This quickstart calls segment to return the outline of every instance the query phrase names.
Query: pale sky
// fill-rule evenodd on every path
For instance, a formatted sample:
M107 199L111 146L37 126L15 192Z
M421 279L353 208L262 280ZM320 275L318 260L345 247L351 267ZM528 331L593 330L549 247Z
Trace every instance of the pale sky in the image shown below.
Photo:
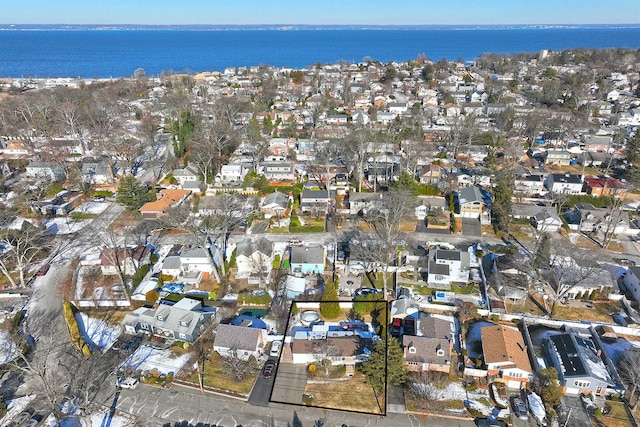
M293 0L124 0L4 0L0 13L0 23L6 24L254 24L416 25L519 24L640 24L640 0L507 0L403 0L397 1L383 0L325 0L321 1Z

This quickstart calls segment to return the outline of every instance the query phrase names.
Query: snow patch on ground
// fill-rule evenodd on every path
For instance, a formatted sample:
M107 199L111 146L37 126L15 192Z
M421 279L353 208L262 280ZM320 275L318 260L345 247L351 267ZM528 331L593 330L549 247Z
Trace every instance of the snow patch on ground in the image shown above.
M120 335L121 331L119 326L112 325L102 320L89 317L84 313L77 313L76 318L81 334L96 347L98 347L104 351L111 347Z
M92 221L88 220L78 221L74 221L69 218L62 217L60 218L54 218L46 220L44 223L45 226L51 234L60 235L64 235L73 233L78 231L88 225Z
M166 350L156 349L146 345L142 345L128 358L120 365L123 367L130 367L138 371L150 371L155 369L164 374L172 373L176 374L181 370L191 357L189 353L176 358L171 358L171 350Z
M569 232L568 237L570 241L573 245L576 245L580 236L580 234L578 233L570 233Z
M614 364L617 364L626 350L633 347L640 348L640 342L629 341L622 339L617 339L614 341L602 340L603 347L605 351Z
M465 390L461 383L450 383L444 388L439 388L432 384L414 384L414 387L423 388L425 393L429 394L431 400L444 401L463 401L467 404L466 406L473 408L486 415L490 415L493 411L493 407L482 402L479 400L490 401L489 395L487 391L479 389L468 391Z
M83 203L72 211L75 212L93 214L97 215L103 213L111 204L104 202L87 202Z
M107 425L110 427L125 427L129 426L134 425L136 419L122 415L114 415L109 422L109 413L108 409L103 411L92 414L89 420L89 426L94 427L102 427Z
M477 358L482 351L481 332L481 328L489 326L494 326L494 323L481 320L473 322L469 327L466 339L466 348L468 352L468 356L473 359Z
M36 395L28 395L22 397L7 401L7 408L8 410L4 417L0 419L0 426L4 426L8 425L11 420L19 414L23 412L28 406L36 397Z
M18 350L15 344L11 339L8 332L4 330L0 330L0 366L11 361L18 357Z

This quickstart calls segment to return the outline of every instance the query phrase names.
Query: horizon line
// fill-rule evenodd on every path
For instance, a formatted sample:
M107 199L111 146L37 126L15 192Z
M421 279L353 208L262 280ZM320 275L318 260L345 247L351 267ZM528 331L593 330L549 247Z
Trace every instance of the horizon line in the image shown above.
M144 27L584 27L588 26L609 27L631 27L640 26L640 23L540 23L518 24L495 23L489 24L478 23L464 24L352 24L333 24L329 23L319 24L270 23L250 24L204 24L200 23L162 24L134 23L0 23L0 27L18 27L35 26L64 27L68 26L115 27L129 27L133 26Z

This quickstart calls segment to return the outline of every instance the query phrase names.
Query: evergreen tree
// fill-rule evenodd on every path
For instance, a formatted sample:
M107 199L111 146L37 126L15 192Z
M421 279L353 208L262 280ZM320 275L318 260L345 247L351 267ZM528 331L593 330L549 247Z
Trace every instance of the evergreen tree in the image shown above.
M361 365L361 371L367 378L377 394L383 393L385 389L385 384L397 386L405 383L408 377L408 370L404 364L403 353L398 340L392 337L383 337L378 341L374 350L368 357L366 361Z
M340 316L340 306L338 300L338 296L337 289L334 283L329 280L325 285L323 296L321 300L320 307L320 311L322 315L326 318L330 319L334 319Z
M511 199L514 191L514 170L510 168L504 168L496 173L496 185L494 189L493 199L493 211L497 226L502 231L508 231L508 227L511 219L511 209L512 203Z
M268 134L270 135L273 129L273 125L271 120L269 116L267 115L266 115L263 120L262 127L263 125L263 133Z
M538 378L540 385L540 396L547 407L552 408L557 406L561 403L561 399L563 395L562 387L559 385L558 378L558 374L556 368L551 367L538 371Z
M626 145L625 157L628 162L633 164L637 163L640 159L640 132L635 132L634 136L630 137Z
M155 199L155 195L151 192L133 176L126 176L121 179L116 198L117 203L121 204L128 210L135 210L139 208L144 204Z
M548 268L550 261L550 248L551 246L550 237L547 233L543 233L540 237L536 251L534 255L533 266L535 269Z
M187 144L189 141L196 125L196 121L191 111L183 110L178 118L170 121L170 130L174 137L173 149L175 157L180 158L187 152Z
M390 188L394 190L406 190L414 195L418 195L420 191L420 185L407 171L403 171L400 175L397 181L391 182Z

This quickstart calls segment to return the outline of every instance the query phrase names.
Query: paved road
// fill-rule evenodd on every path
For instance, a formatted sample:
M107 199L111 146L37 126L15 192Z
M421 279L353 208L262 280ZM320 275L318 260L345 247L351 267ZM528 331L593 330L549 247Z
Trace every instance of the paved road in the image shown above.
M272 403L267 407L252 406L246 402L212 394L202 394L197 390L176 386L169 390L141 385L136 390L123 390L117 404L117 409L136 416L143 421L145 426L175 426L184 421L193 425L224 427L247 426L293 427L338 426L345 424L352 427L372 426L451 427L474 427L474 422L431 417L423 418L413 415L399 414L389 414L386 418L368 415Z

